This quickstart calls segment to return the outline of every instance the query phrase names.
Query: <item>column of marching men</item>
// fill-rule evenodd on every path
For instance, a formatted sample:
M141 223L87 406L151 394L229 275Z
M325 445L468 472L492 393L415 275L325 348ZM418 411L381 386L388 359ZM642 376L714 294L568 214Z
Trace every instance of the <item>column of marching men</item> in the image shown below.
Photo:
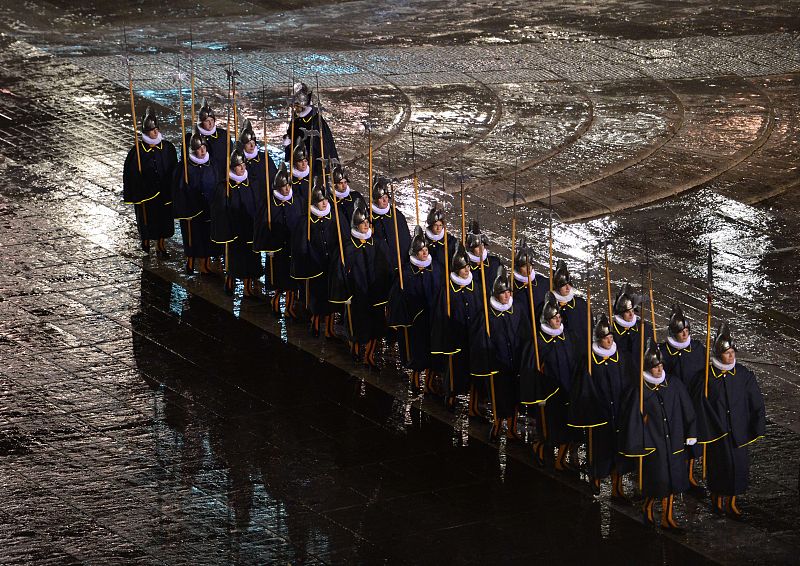
M474 220L458 239L449 233L447 213L439 204L430 209L425 224L410 231L405 217L395 206L392 182L375 174L365 196L352 189L337 156L334 139L304 83L294 89L292 118L284 141L285 157L278 168L258 142L250 122L245 120L233 142L205 100L184 145L187 158L178 162L176 147L160 135L158 120L149 107L142 118L140 137L124 163L124 201L133 204L142 248L148 253L155 242L157 257L167 258L166 240L174 234L174 219L179 219L187 273L222 274L226 292L233 294L240 280L244 298L258 297L262 275L276 315L296 320L307 317L311 335L332 339L339 325L355 360L377 370L376 353L380 345L397 341L401 360L415 386L454 409L459 395L468 398L468 417L487 424L492 439L518 440L517 417L523 409L536 423L532 452L535 462L569 474L583 469L595 494L609 477L612 500L627 501L622 478L634 471L641 491L643 520L655 525L658 504L662 529L678 529L673 513L674 496L690 490L703 491L696 480L703 475L714 512L741 518L737 498L748 488L748 445L765 434L765 407L754 373L736 360L736 345L726 322L719 324L708 348L693 337L691 325L678 304L673 307L664 343L656 343L654 329L643 317L643 296L624 283L606 313L592 316L586 300L576 294L568 264L559 260L549 277L535 271L537 252L523 239L515 243L511 269L491 251L491 243Z

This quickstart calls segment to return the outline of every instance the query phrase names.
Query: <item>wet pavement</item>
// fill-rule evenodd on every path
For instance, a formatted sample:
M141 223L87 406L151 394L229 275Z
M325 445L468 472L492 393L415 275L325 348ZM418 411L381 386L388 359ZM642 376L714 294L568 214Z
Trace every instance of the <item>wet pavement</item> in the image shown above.
M800 295L791 287L800 275L797 220L800 45L797 3L743 2L713 9L708 2L608 4L544 3L532 15L522 2L494 6L440 1L325 3L299 11L211 1L189 7L180 2L157 18L138 2L118 2L113 9L89 2L29 2L24 13L0 4L0 262L0 462L3 563L440 563L617 560L654 564L701 561L787 563L797 547L800 369ZM664 327L670 302L680 299L699 330L704 316L704 248L711 239L717 252L715 316L731 319L744 358L755 369L767 402L768 438L753 446L753 487L743 502L749 515L744 525L710 517L700 501L686 496L679 511L693 529L681 536L655 534L637 525L635 510L591 499L581 481L534 470L524 446L485 444L486 430L414 391L396 370L372 374L353 369L340 344L310 340L303 326L271 319L265 306L224 297L217 281L181 274L179 260L155 262L138 253L131 211L120 203L120 169L131 138L125 67L120 59L122 24L128 26L139 102L158 106L168 140L178 138L177 91L171 76L188 61L188 27L193 28L199 91L221 104L223 75L216 66L233 58L243 73L241 112L262 122L261 80L268 84L268 139L275 144L284 127L280 100L291 75L320 80L327 110L356 189L365 175L366 141L359 127L369 107L376 125L377 169L392 163L407 218L413 219L410 128L414 127L424 215L434 199L449 201L464 168L469 213L478 215L502 255L508 248L511 188L515 173L526 203L519 224L545 260L548 184L554 194L556 255L569 260L582 289L588 272L596 297L602 282L595 242L610 235L613 281L639 280L644 226L648 228L659 327ZM222 344L236 344L241 355L233 358Z

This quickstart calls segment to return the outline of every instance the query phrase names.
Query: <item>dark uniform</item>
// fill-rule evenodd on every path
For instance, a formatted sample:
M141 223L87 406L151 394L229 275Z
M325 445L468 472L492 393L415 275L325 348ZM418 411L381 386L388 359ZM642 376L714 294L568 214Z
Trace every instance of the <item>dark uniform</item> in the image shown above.
M640 298L635 295L630 284L626 283L619 290L614 302L613 309L614 317L611 322L615 341L619 349L638 364L640 357L641 340L640 329L644 324L645 340L653 337L653 329L651 324L636 314L634 326L626 327L623 323L623 315L626 311L633 310L640 304ZM632 384L638 384L640 368L630 366Z
M207 142L211 161L219 179L223 179L226 175L227 161L228 156L227 153L230 141L228 138L228 130L216 126L211 130L204 130L201 123L210 117L216 119L215 113L204 97L198 116L198 123L194 127L199 127L199 131L205 138ZM192 134L187 133L187 144L190 144L190 135Z
M125 160L123 174L123 201L134 206L137 227L143 251L150 252L150 240L157 240L157 255L163 258L167 257L166 240L174 235L174 222L172 208L172 187L174 180L174 171L177 164L177 155L175 146L170 142L161 138L160 132L156 137L149 140L157 142L151 145L143 139L138 142L138 158L136 146L130 150ZM143 137L159 128L157 119L148 106L142 120Z
M438 235L433 232L433 227L435 223L440 222L444 225L445 220L443 208L437 203L429 212L426 219L426 225L425 234L429 242L429 252L435 262L444 270L447 262L451 260L457 245L457 239L451 234L447 232L447 252L448 256L445 260L445 243L444 232Z
M481 265L480 254L484 252L483 264L484 276L486 283L485 291L488 299L491 289L491 285L497 276L498 271L501 264L500 259L495 255L488 253L489 240L487 236L481 232L478 222L473 220L470 225L469 231L466 237L466 246L468 255L470 259L470 267L474 277L480 280L481 276ZM481 247L485 250L481 253Z
M256 294L254 283L261 275L263 271L260 253L254 253L253 249L254 235L254 223L258 213L263 207L263 195L254 188L247 173L244 179L237 180L232 176L234 168L238 165L245 165L245 158L240 148L231 153L230 163L231 173L227 180L227 188L230 198L230 210L236 236L235 240L229 244L226 289L229 293L233 292L236 278L244 281L244 296L251 296Z
M399 261L404 265L407 261L407 257L402 251L409 249L411 244L411 239L406 218L400 210L390 204L384 210L377 207L375 203L384 196L389 196L390 182L388 178L377 177L372 187L373 213L372 217L374 238L383 241L389 251L389 261L396 274ZM399 259L398 261L398 247L396 242L399 238Z
M619 426L622 403L631 389L628 361L625 354L613 345L607 353L600 352L599 343L608 335L613 335L607 316L603 313L594 328L591 361L591 372L583 371L583 377L574 381L570 394L570 404L568 412L568 426L588 429L588 445L587 454L589 462L588 468L593 490L599 494L600 481L607 476L612 475L612 496L616 498L624 498L622 487L622 474L632 470L633 466L632 462L620 453L617 443L617 430Z
M309 157L313 162L315 171L317 168L318 158L322 157L321 143L324 143L324 155L326 159L338 159L338 154L333 136L326 121L313 106L313 92L303 83L297 83L294 88L293 103L296 108L302 107L301 112L292 112L292 119L284 139L284 144L286 153L285 158L286 162L291 162L291 140L294 140L295 146L301 140ZM309 131L314 130L319 132L320 136L304 136L304 130ZM314 172L315 176L322 174Z
M489 378L489 389L496 419L490 436L495 437L499 434L499 422L507 418L507 436L516 437L516 411L519 400L519 375L524 363L523 358L524 343L531 338L529 321L523 320L520 310L513 307L513 300L506 306L501 305L497 299L502 293L512 290L507 268L501 265L492 287L492 294L488 307L489 331L488 336L484 317L479 317L473 325L470 337L471 374L477 378Z
M265 280L271 289L275 291L272 302L273 314L280 315L280 297L285 294L285 310L287 317L296 318L295 304L297 288L297 281L291 277L291 240L297 226L307 214L305 208L289 183L289 178L284 164L282 164L272 184L273 188L270 197L262 207L257 218L253 250L267 253L267 260L265 268ZM283 195L282 190L289 186L288 195Z
M211 273L210 258L219 254L219 246L211 241L211 204L215 190L219 182L216 171L210 159L210 154L206 153L203 159L196 157L195 153L203 146L207 147L207 141L196 126L189 142L190 154L186 169L188 184L184 175L184 167L180 163L175 170L175 187L173 193L173 211L175 218L179 219L184 251L187 260L186 271L192 274L196 263L202 273Z
M691 392L698 416L698 442L707 444L706 463L708 488L712 495L715 510L726 511L736 518L741 514L736 503L736 498L747 491L749 483L749 458L747 446L765 435L766 420L764 400L754 374L751 370L735 361L732 366L725 366L718 358L727 351L736 348L727 324L723 322L718 328L712 351L714 356L709 368L707 397L705 393L705 376L698 376Z
M690 485L686 471L686 458L684 452L687 445L695 443L697 439L695 413L687 390L679 379L671 379L667 372L656 378L650 371L663 364L660 348L649 339L644 356L644 370L642 396L642 412L640 410L638 390L632 389L625 403L619 431L619 450L625 455L633 458L642 456L642 492L645 497L643 512L646 521L654 525L653 508L656 498L661 499L662 507L661 528L666 529L678 528L673 516L674 495L687 491Z
M293 279L308 281L309 296L308 300L311 317L310 329L314 337L320 336L320 326L325 325L325 337L331 339L334 335L332 314L337 310L329 300L329 270L338 253L338 245L333 207L330 191L322 186L321 179L317 177L317 182L312 192L312 205L309 231L308 216L303 216L297 224L291 239L291 265L290 274ZM326 210L319 210L320 203L326 203Z

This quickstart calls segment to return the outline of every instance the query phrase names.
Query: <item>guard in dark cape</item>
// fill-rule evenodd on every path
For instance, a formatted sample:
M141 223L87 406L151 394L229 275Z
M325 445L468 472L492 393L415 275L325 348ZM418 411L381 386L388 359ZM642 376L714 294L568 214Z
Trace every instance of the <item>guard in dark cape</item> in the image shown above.
M544 406L545 419L537 419L538 439L534 444L534 452L540 464L544 464L544 450L546 447L552 456L552 448L558 449L555 465L557 471L578 470L577 451L572 448L583 439L579 430L568 426L568 409L572 384L580 370L578 350L582 345L576 343L576 337L565 330L557 300L552 292L548 291L540 309L536 331L541 372L535 370L536 363L523 367L520 374L521 401L526 404L535 404ZM530 350L524 357L528 359L536 355L531 342L525 347ZM569 454L572 461L566 462Z
M299 139L303 139L303 144L309 158L313 160L316 169L317 158L322 157L320 145L320 137L313 137L303 138L303 130L318 130L324 142L325 159L338 159L338 154L333 136L326 120L318 114L318 109L313 106L313 93L306 84L301 82L294 85L294 90L292 98L293 112L293 117L284 139L284 145L286 153L285 160L289 163L291 150L292 128L294 132L295 145Z
M622 403L632 389L626 354L619 351L614 339L614 335L606 315L602 313L593 330L591 373L584 371L583 376L575 381L570 392L570 403L568 411L568 426L588 429L588 440L587 453L590 484L595 495L599 493L601 480L611 475L612 499L627 501L622 484L622 476L633 469L632 460L620 454L616 433L619 426Z
M587 304L585 299L576 295L573 288L571 274L564 260L558 260L553 275L553 292L561 310L562 321L567 332L574 334L576 345L588 344L590 330L588 327ZM578 348L582 359L580 363L585 365L584 348Z
M228 131L217 126L215 113L204 97L198 115L198 122L196 125L201 134L206 138L211 161L216 171L218 178L223 179L226 174L227 163Z
M746 492L749 484L749 463L748 446L765 435L766 418L764 401L755 376L750 369L738 363L736 358L737 350L727 323L723 322L718 326L712 348L708 377L707 396L704 374L693 381L692 395L698 418L698 442L707 444L706 463L708 488L711 493L713 510L720 513L727 512L733 519L741 518L741 512L737 504L737 497Z
M672 381L680 380L688 391L693 390L693 381L699 376L704 377L704 369L706 361L706 349L703 343L692 338L690 334L690 323L686 318L680 306L676 304L672 307L672 311L668 327L667 339L661 346L664 368ZM702 451L697 444L686 447L685 454L688 461L688 478L692 489L701 489L694 477L694 461L702 455Z
M516 430L517 407L519 400L519 378L520 370L523 365L523 354L524 344L531 339L530 322L523 320L519 309L514 309L509 270L501 264L493 284L488 306L489 333L487 333L484 317L479 317L473 325L470 335L470 356L471 376L488 379L495 421L489 437L495 439L499 435L501 423L506 420L506 434L508 438L518 438Z
M450 264L449 289L440 289L431 321L431 347L433 355L452 356L452 364L448 364L448 377L445 381L447 404L449 408L454 408L456 395L463 394L469 391L469 417L480 417L478 392L470 374L470 330L483 313L482 290L479 281L473 276L466 250L459 242ZM447 299L444 292L450 292L450 317L447 316ZM482 384L486 378L478 378Z
M304 208L307 206L311 185L309 159L308 153L303 143L298 143L295 148L294 155L294 162L291 169L292 176L291 180L291 184L295 198L302 204Z
M272 301L272 311L277 316L281 315L280 298L285 295L285 315L294 319L298 317L295 306L298 283L291 276L291 241L297 225L302 223L303 216L307 216L307 210L301 199L297 197L291 184L285 164L281 164L272 184L270 199L265 202L258 214L253 249L258 252L266 252L268 258L265 267L265 281L275 291Z
M536 272L533 263L534 252L523 236L520 240L515 256L514 271L513 292L515 307L528 312L533 308L542 304L549 289L549 280ZM538 312L534 311L534 319L538 317ZM530 314L523 313L523 316L530 318ZM529 303L532 297L534 304ZM532 285L529 291L528 285Z
M143 251L149 253L151 240L157 240L157 257L167 258L166 239L174 235L174 222L172 208L172 188L177 158L175 146L161 136L157 119L148 106L142 119L141 128L141 140L137 141L139 148L132 148L126 158L123 171L123 199L125 203L134 205L137 227Z
M401 211L395 207L393 212L390 200L391 182L389 178L376 176L372 188L372 216L374 236L377 240L383 241L390 253L389 261L394 271L398 270L398 259L396 251L395 225L393 213L397 214L397 233L399 240L399 250L410 249L411 241L407 220ZM407 260L406 255L401 253L400 260L404 264Z
M333 314L336 309L329 299L329 279L328 275L331 263L338 254L338 243L336 233L335 220L333 216L330 191L322 185L322 179L317 177L312 191L310 235L307 214L297 223L291 239L291 277L297 280L309 280L309 309L311 313L310 330L313 337L320 336L320 328L324 325L326 338L334 338L334 325Z
M642 409L640 413L638 388L631 390L624 404L618 438L621 453L632 458L642 457L642 493L645 498L642 508L645 522L655 525L654 506L656 500L660 498L662 509L661 528L666 530L679 528L673 516L674 496L689 490L689 482L685 470L685 448L696 444L697 439L695 412L688 392L680 379L671 379L664 368L662 355L659 347L648 337L644 359Z
M211 241L211 203L219 181L216 170L211 163L205 136L204 137L196 126L189 141L189 160L187 165L188 185L184 176L184 167L178 166L175 170L175 188L173 192L173 213L180 223L187 273L193 273L196 266L202 274L212 273L211 258L219 255L219 246Z
M249 119L245 119L238 138L238 143L244 155L250 183L254 190L260 193L265 200L267 197L267 187L266 180L268 171L269 179L273 179L277 173L277 167L266 151L266 142L264 145L264 150L259 150L257 144L257 138Z
M445 216L445 212L443 206L439 203L435 203L427 215L426 222L425 235L429 242L429 250L434 262L438 264L444 271L446 261L450 261L456 248L457 240L452 234L447 233L447 242L449 257L445 259L444 252L444 240L445 232L444 228Z
M496 255L489 253L489 247L490 243L486 234L482 233L479 224L477 220L473 220L470 224L470 228L466 238L467 254L470 260L470 267L474 277L480 278L480 271L481 261L484 265L485 277L487 284L485 291L488 297L491 290L489 283L493 281L497 276L498 270L501 264L500 260Z
M358 359L363 353L363 362L368 366L377 369L375 354L378 340L383 337L386 331L385 310L392 281L391 270L388 258L388 251L383 242L374 239L369 224L369 216L366 203L359 200L352 217L350 235L344 243L345 265L344 275L346 279L345 283L331 281L331 288L348 288L351 294L350 315L347 325L352 354ZM343 272L337 269L331 276L340 276Z
M255 219L263 206L264 199L262 194L254 189L250 181L243 152L239 149L235 149L230 156L230 171L227 179L231 213L236 239L229 245L227 273L225 288L229 295L233 293L236 279L242 279L245 297L252 297L258 294L255 284L262 274L261 255L253 251Z
M420 375L425 374L425 393L435 392L433 385L434 373L431 350L431 321L437 297L444 283L442 270L433 262L428 250L429 244L421 227L417 226L408 251L409 263L405 264L403 270L404 287L400 290L399 279L395 279L390 295L389 310L390 319L397 308L405 309L411 322L407 332L409 343L406 349L405 333L399 333L401 352L409 351L409 357L405 365L412 370L412 382L417 389L420 383ZM404 301L404 306L397 305L398 301Z
M641 341L639 333L643 322L645 331L645 339L653 336L652 325L647 321L642 321L640 316L636 313L643 297L634 293L630 284L626 282L619 290L614 302L612 327L615 341L622 352L629 356L631 360L638 360L640 356L640 347ZM638 384L638 371L632 368L632 381Z

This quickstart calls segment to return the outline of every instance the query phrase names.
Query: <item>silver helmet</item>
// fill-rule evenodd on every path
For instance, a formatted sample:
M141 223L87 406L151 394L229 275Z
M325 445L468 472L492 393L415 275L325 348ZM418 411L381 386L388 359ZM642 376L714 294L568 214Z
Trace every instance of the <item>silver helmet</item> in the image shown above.
M668 327L669 335L674 338L685 329L690 329L690 324L688 320L685 316L680 305L677 304L673 305Z
M730 331L729 325L723 321L717 327L713 345L713 350L715 357L719 358L723 353L731 349L737 351L736 345Z
M487 236L481 232L478 221L474 219L470 224L470 228L466 238L467 250L472 251L482 245L487 248L489 244L489 240Z
M310 106L311 104L313 92L304 82L299 82L294 85L292 97L292 103L301 106Z
M304 141L295 144L292 156L294 162L293 165L301 161L309 159L307 150Z
M409 250L409 256L415 256L419 251L428 246L428 242L423 230L418 224L414 229L414 233Z
M333 169L331 173L332 178L334 184L338 184L343 180L349 183L349 179L345 171L341 165L336 165Z
M530 248L526 239L521 237L516 252L514 260L515 271L519 271L519 268L525 265L533 266L533 250Z
M242 148L251 141L256 142L257 140L256 135L252 127L251 123L249 119L245 119L240 130L238 138L238 142Z
M330 192L328 187L324 186L321 177L315 177L313 188L311 194L311 205L315 206L322 201L330 199Z
M458 242L457 246L452 258L450 268L451 272L455 272L456 273L471 263L465 249L461 242Z
M272 185L274 189L278 190L283 187L290 184L289 174L287 168L286 163L282 162L274 178Z
M202 146L207 146L207 141L204 135L203 136L196 125L193 128L189 143L190 151L195 152Z
M158 119L152 111L149 105L146 109L142 119L142 132L147 133L158 128L159 128Z
M357 230L359 225L366 221L369 222L369 213L363 201L359 200L356 205L352 214L351 221L351 229Z
M230 162L229 166L231 170L237 166L246 164L245 156L241 149L237 148L232 151L230 158Z
M540 316L540 323L545 324L550 320L560 313L560 308L557 300L555 296L552 292L548 291L545 298Z
M381 177L376 175L374 178L372 188L372 198L374 202L383 197L390 194L390 190L391 180L386 177Z
M429 229L438 221L444 222L444 209L440 203L435 203L434 205L428 213L426 220L426 224Z
M629 310L634 309L637 305L637 298L630 284L625 282L620 288L615 298L613 309L614 314L620 315Z
M199 111L198 117L198 121L201 123L210 117L216 119L214 111L209 105L205 97L204 99L203 97L201 107Z
M507 267L505 265L501 264L498 269L497 275L494 280L492 287L492 295L496 297L505 292L511 290L511 284Z
M599 342L608 335L612 335L612 330L607 316L604 312L595 324L592 331L592 337L594 342Z
M553 289L556 290L560 289L566 284L572 285L571 275L566 263L563 259L557 261L556 268L553 275Z
M662 355L658 344L653 341L652 338L647 338L647 342L646 349L644 353L644 370L648 371L657 366L663 363Z

